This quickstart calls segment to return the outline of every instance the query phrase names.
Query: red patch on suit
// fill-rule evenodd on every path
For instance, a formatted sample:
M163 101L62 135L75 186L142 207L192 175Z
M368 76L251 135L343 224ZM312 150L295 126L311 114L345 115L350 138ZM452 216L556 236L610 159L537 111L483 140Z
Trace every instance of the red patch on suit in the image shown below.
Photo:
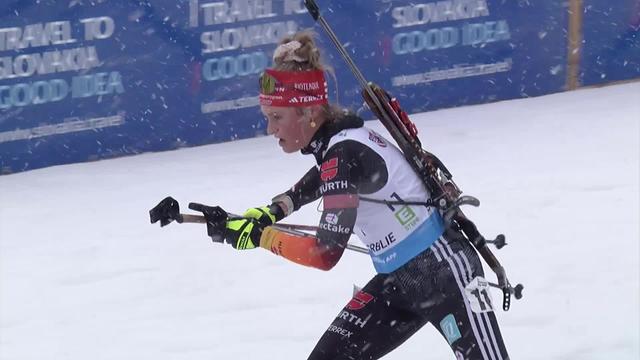
M338 157L334 157L334 158L328 160L322 163L321 168L321 175L320 173L321 180L325 181L325 182L330 180L334 178L338 173Z
M361 309L365 307L367 303L368 303L375 298L375 297L368 293L361 291L357 292L354 296L346 306L347 309L352 310L357 310Z
M337 195L327 195L323 196L324 209L338 209L357 208L359 205L359 198L357 194L339 194Z

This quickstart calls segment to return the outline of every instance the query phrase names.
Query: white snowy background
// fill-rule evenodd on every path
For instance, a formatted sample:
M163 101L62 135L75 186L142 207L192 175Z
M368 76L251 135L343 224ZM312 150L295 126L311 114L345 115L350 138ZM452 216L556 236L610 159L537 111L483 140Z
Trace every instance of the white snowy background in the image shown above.
M191 201L220 205L233 212L269 203L270 197L290 187L313 165L313 158L283 154L271 137L103 161L54 167L0 177L0 360L198 359L305 359L319 338L350 297L353 284L364 285L374 273L369 257L348 251L333 271L325 272L296 265L261 249L239 252L226 245L212 244L201 224L172 224L165 228L149 225L148 210L164 197L171 194L185 206ZM481 207L465 210L488 238L504 232L510 245L496 252L513 282L525 284L524 299L513 302L510 312L498 311L499 324L512 359L638 359L640 355L640 248L640 82L414 115L423 143L445 161L461 188L481 199ZM454 359L445 341L429 324L386 359ZM291 216L286 222L316 224L319 215L314 204ZM384 133L376 121L366 125ZM494 300L502 299L496 290Z

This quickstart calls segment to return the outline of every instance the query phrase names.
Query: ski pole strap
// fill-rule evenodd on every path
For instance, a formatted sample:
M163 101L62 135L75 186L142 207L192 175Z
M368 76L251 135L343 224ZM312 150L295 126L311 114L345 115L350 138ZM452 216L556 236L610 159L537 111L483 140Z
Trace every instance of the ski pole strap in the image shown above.
M508 311L510 308L511 294L511 290L510 288L506 289L502 288L503 294L503 309L504 311Z

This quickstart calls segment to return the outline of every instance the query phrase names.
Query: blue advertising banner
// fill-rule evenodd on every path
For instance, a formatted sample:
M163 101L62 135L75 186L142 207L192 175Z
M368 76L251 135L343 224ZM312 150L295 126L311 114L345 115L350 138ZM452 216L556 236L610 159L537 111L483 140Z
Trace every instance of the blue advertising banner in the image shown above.
M6 173L59 164L176 148L252 136L263 132L255 103L257 75L269 62L266 53L284 34L298 29L293 17L308 19L308 14L295 15L294 10L300 12L299 1L272 2L267 0L211 2L159 0L149 1L105 0L89 1L19 1L2 6L0 36L0 171ZM223 110L243 107L249 110L232 114ZM236 102L230 105L223 101Z
M11 0L0 4L0 175L54 165L191 146L263 135L266 129L257 101L259 75L270 63L274 48L282 37L315 25L300 0ZM566 73L566 8L555 2L473 0L425 1L317 0L322 12L367 78L396 95L409 113L520 97L535 96L563 90ZM322 48L335 76L329 76L331 100L372 117L364 108L356 81L320 28L315 27Z
M323 14L331 24L336 24L336 30L367 78L377 83L399 98L409 113L521 97L535 96L563 90L566 74L566 28L568 19L565 5L555 2L466 0L442 1L371 1L362 0L346 2L334 1ZM348 89L350 94L358 89Z
M584 0L583 31L584 45L582 50L581 75L581 81L583 85L592 85L622 80L626 80L640 77L640 0L621 0L613 2L609 0Z

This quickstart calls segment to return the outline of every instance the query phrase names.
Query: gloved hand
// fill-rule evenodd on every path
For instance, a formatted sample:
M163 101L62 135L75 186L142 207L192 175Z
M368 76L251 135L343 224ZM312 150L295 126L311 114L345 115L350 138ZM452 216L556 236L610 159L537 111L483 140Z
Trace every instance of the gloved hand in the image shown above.
M189 208L196 211L202 212L206 220L207 230L207 234L211 237L214 242L223 242L226 231L225 227L228 217L228 213L218 206L212 207L197 203L189 203Z
M214 242L223 242L223 239L233 247L240 250L257 248L259 246L260 238L264 225L254 219L229 219L228 213L218 206L212 207L197 203L190 203L189 208L193 210L202 212L207 222L207 234L211 237Z
M225 241L230 244L237 250L253 249L260 246L260 239L265 225L254 219L237 219L235 220L230 220L226 222L226 226Z
M272 213L270 207L266 206L261 207L249 208L243 215L243 217L256 219L259 223L265 226L273 225L276 221L276 215Z

